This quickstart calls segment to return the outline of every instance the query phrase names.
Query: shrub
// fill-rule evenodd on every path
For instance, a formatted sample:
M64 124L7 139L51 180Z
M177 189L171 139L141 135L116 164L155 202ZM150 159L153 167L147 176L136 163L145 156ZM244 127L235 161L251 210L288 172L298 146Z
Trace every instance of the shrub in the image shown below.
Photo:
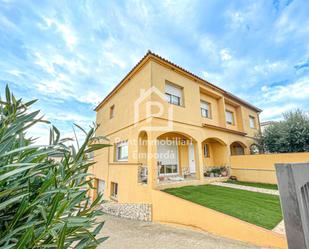
M297 109L296 111L283 114L284 120L279 122L275 122L265 129L264 134L258 134L257 140L261 149L267 152L276 153L301 152L305 152L309 151L309 116L305 113Z
M107 146L106 144L99 144L94 136L95 129L91 128L89 132L85 133L86 139L80 147L76 149L71 146L67 146L68 139L60 139L60 132L53 126L50 131L50 143L46 146L36 146L32 138L27 138L26 133L30 127L39 122L44 122L38 111L31 112L29 108L35 101L25 103L20 99L16 99L7 86L6 91L6 100L0 102L0 235L0 248L67 248L74 245L75 248L94 248L107 238L96 238L103 225L103 222L97 223L96 218L103 213L96 208L103 202L101 194L91 203L89 195L89 189L93 188L91 175L88 173L89 167L95 163L87 160L87 154ZM61 156L61 161L57 162L51 158L55 156Z

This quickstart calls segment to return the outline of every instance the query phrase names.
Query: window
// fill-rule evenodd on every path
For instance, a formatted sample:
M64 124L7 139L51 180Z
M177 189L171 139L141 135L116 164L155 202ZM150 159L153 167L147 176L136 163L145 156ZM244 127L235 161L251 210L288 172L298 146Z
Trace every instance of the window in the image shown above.
M209 157L209 148L208 144L204 144L204 157Z
M200 102L201 113L202 117L211 118L210 103L203 101Z
M226 110L226 120L227 124L233 125L234 123L234 116L233 112Z
M116 144L116 160L119 161L127 161L128 159L128 143L126 140L125 142L121 142Z
M231 155L244 155L244 150L243 146L238 143L239 142L235 142L231 144L230 147Z
M255 128L255 117L251 116L249 116L250 129L251 128Z
M178 147L176 142L171 140L160 140L157 146L157 161L160 175L177 174L178 172L179 159L178 158Z
M97 194L101 194L104 195L105 185L105 181L103 180L97 179Z
M110 108L110 118L111 120L114 116L114 111L115 107L113 104Z
M166 84L165 89L165 93L167 101L172 104L177 105L179 106L183 104L182 101L182 88L175 86L171 84Z
M118 183L112 182L111 182L111 197L115 198L116 200L118 196Z
M178 173L177 164L175 165L160 165L160 175L176 174Z

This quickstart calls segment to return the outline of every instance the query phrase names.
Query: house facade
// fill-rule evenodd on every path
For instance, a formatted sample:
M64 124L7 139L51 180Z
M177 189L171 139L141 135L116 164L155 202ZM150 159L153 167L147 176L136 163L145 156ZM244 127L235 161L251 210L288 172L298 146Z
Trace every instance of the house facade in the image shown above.
M93 173L96 179L97 192L103 192L105 199L118 201L120 203L151 203L151 190L166 186L170 186L176 182L195 184L202 184L206 181L204 174L207 169L215 167L230 167L230 155L250 154L250 145L254 144L254 136L260 128L259 117L261 110L250 104L163 58L149 51L140 61L96 108L96 121L99 125L96 135L108 137L111 146L95 152L94 158L97 162L93 168Z

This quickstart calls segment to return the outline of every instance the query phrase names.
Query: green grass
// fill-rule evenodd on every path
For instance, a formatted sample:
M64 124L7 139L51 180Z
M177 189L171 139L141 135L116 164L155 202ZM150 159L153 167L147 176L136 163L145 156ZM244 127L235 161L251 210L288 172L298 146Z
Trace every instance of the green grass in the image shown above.
M227 183L230 183L238 185L254 187L268 189L274 190L278 190L278 186L275 184L259 183L249 182L239 181L227 180Z
M278 196L230 188L210 185L202 185L198 186L188 186L177 188L164 189L163 191L184 199L215 210L251 223L268 229L273 229L282 219L282 215L279 197Z

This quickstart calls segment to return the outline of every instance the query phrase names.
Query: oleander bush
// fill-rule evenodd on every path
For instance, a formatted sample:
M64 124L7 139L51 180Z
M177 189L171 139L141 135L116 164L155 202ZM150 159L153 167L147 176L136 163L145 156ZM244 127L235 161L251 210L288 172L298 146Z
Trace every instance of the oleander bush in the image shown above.
M79 127L85 134L85 140L78 149L67 145L70 139L61 139L59 131L55 127L51 127L49 145L35 145L34 140L26 135L29 128L38 123L44 122L43 117L39 116L39 111L31 111L31 107L35 101L25 102L21 99L16 99L7 86L5 92L5 99L0 100L0 248L94 248L107 238L103 237L99 238L98 235L103 226L103 222L98 222L98 218L102 213L97 207L103 202L100 194L92 203L89 196L89 190L93 188L93 180L87 169L95 163L88 159L87 155L95 150L101 149L109 145L100 142L100 138L95 137L95 126L87 132ZM55 156L61 160L54 160Z

